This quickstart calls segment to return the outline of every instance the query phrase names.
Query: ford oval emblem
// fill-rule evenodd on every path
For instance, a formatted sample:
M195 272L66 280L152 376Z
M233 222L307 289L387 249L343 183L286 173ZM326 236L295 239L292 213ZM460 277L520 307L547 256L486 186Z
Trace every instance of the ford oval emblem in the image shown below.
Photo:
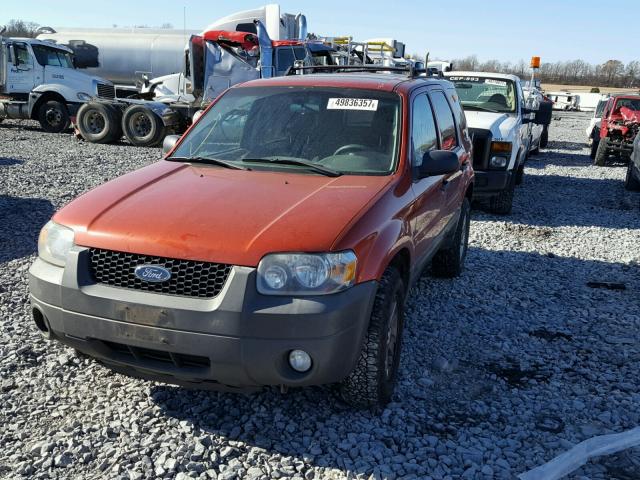
M171 272L167 269L161 266L155 265L141 265L135 268L134 273L136 277L144 281L148 282L159 283L167 281L171 278Z

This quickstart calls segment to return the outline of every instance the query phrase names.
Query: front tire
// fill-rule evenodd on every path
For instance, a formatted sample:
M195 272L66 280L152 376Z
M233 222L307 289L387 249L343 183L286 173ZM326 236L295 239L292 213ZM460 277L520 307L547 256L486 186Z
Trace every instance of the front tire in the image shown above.
M637 175L635 171L635 164L631 161L629 161L626 174L624 185L626 190L631 191L640 191L640 180Z
M458 276L462 273L468 249L468 245L470 225L470 213L471 209L469 200L466 197L462 203L460 215L454 236L452 244L446 248L438 251L432 260L432 275L444 278L453 278Z
M594 158L594 165L599 166L605 166L607 158L607 143L606 139L602 139L598 144Z
M516 177L517 173L512 173L513 177L506 189L502 191L498 194L490 198L489 203L489 208L491 213L503 215L510 214L512 210L515 189Z
M68 129L70 125L70 119L67 107L64 103L56 100L51 100L43 103L39 106L37 114L38 120L43 130L50 133L60 133Z
M399 364L404 318L405 287L398 269L390 265L385 271L379 283L368 327L359 357L354 369L341 383L339 387L341 396L345 402L357 408L371 408L384 407L391 399L395 386Z
M161 118L150 109L142 105L132 105L125 110L122 120L122 130L129 141L134 145L138 146L151 147L156 146L165 138L165 128Z

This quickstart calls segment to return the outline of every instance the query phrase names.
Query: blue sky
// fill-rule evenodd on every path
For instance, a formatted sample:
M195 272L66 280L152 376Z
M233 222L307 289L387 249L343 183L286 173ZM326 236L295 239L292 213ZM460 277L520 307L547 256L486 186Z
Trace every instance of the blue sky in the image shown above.
M326 35L351 35L358 39L377 37L393 37L407 43L407 53L424 53L430 50L432 58L458 58L476 53L481 60L493 59L515 61L537 55L548 61L566 60L580 58L593 63L600 63L614 57L625 62L640 58L640 41L640 29L634 27L622 34L617 29L619 22L606 23L602 20L611 13L601 0L537 0L533 2L500 0L414 1L405 0L354 2L327 0L316 2L284 1L280 2L282 11L307 14L309 31ZM217 1L207 0L159 1L143 0L111 0L99 4L74 0L1 0L0 25L14 17L56 27L110 27L114 24L125 26L140 24L158 26L166 22L181 28L183 21L183 6L187 8L187 29L200 29L220 17L237 11L264 5L268 1L252 0ZM637 12L637 0L617 0L615 12L627 12L634 17Z

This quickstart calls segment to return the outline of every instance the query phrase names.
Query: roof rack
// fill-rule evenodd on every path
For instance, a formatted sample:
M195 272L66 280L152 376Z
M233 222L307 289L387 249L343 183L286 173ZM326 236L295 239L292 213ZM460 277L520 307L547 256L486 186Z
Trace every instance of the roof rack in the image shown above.
M441 72L437 75L433 75L433 72L428 69L419 69L410 64L406 66L388 66L373 64L365 64L363 65L322 65L308 66L294 65L288 69L287 75L303 74L308 71L311 73L327 73L343 71L348 72L369 72L374 73L379 72L402 73L406 73L409 78L415 78L423 75L427 77L434 76L442 78Z

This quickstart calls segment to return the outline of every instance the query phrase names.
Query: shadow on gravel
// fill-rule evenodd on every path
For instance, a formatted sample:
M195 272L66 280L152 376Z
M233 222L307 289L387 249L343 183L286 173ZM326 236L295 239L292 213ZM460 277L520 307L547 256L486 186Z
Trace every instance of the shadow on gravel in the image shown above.
M40 229L51 217L55 210L53 204L48 200L37 198L22 198L0 195L0 263L28 256L37 251L37 241Z
M546 153L546 151L555 149L560 150L581 151L588 147L587 146L586 142L582 143L578 142L562 141L556 141L550 140L546 148L541 151Z
M4 157L0 157L0 167L2 166L6 166L19 165L24 163L24 161L22 160L12 158Z

